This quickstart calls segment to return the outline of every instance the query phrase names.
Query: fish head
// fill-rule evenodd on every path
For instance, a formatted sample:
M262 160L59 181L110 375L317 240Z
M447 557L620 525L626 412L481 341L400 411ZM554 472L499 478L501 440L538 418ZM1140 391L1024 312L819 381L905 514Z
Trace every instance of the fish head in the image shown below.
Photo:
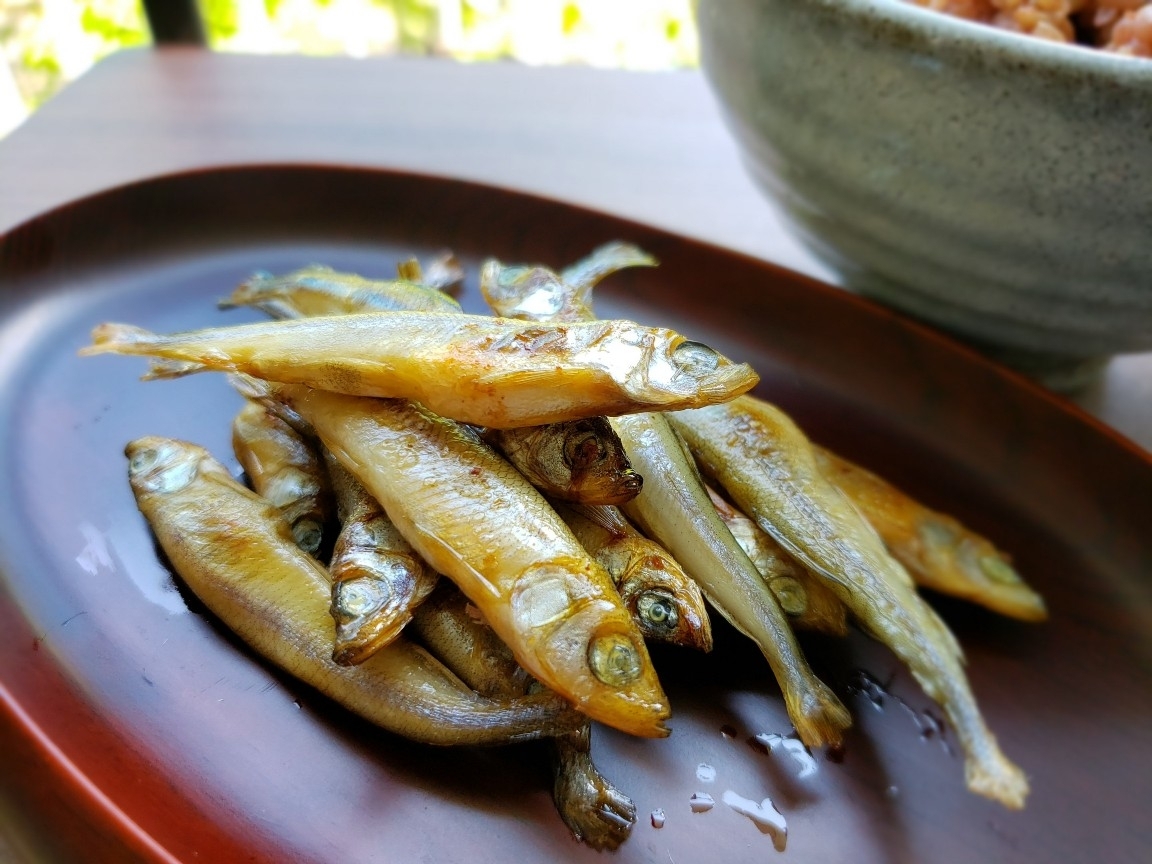
M138 498L143 496L176 494L187 488L206 470L211 471L222 470L204 448L181 440L154 436L148 436L131 441L124 450L129 462L129 481Z
M396 549L395 530L385 518L346 521L333 552L329 569L332 580L330 613L336 625L333 658L340 665L357 665L380 648L393 641L410 619L415 599L424 597L432 583L427 565L416 554Z
M601 550L599 557L615 580L621 597L646 639L709 651L713 647L710 620L699 588L668 553L652 541L635 534L615 539Z
M605 362L629 396L646 404L668 408L696 407L726 402L751 389L759 380L757 373L746 363L734 362L706 344L688 339L672 330L642 327L631 322L617 322L618 340L604 341L603 350L607 352Z
M517 627L530 633L530 653L517 659L535 676L574 703L584 714L622 731L645 737L663 737L669 733L663 722L670 716L670 706L658 679L641 634L627 610L617 599L589 587L593 584L610 584L606 573L587 575L586 570L600 568L594 562L570 560L537 563L522 575L512 596L511 611Z
M563 428L557 441L559 447L553 458L557 460L567 478L566 488L560 493L563 498L587 504L618 505L630 500L640 493L644 479L632 469L622 443L605 417L591 417L559 424Z
M536 266L506 266L496 260L489 260L482 266L480 276L480 289L487 303L498 316L526 321L549 322L568 322L590 320L593 316L585 303L582 291L565 282L552 269Z

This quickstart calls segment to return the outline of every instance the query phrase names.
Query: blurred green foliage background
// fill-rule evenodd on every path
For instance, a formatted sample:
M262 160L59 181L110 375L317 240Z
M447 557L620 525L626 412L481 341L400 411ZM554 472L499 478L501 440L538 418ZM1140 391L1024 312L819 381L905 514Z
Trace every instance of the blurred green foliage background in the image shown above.
M399 52L445 56L467 61L509 59L531 64L579 63L603 67L655 70L697 65L697 44L689 0L199 0L212 50L263 53L343 54L358 57ZM76 78L102 57L120 49L150 45L151 38L140 0L0 0L0 136L8 132L70 80Z

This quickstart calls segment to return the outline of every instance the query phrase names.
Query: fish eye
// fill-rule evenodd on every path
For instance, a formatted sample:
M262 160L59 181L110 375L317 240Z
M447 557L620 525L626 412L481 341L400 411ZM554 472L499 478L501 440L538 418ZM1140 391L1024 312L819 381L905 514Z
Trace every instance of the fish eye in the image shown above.
M153 445L134 449L129 459L129 472L133 483L150 493L167 494L178 492L195 480L198 474L199 461L179 446L167 441L161 441Z
M678 625L678 613L673 599L661 593L653 591L647 591L640 594L637 600L637 612L643 621L654 629L666 632L672 632Z
M672 361L683 371L690 374L701 374L714 371L720 366L720 355L710 347L698 342L687 340L678 345L673 351L671 357Z
M383 606L390 595L390 590L386 581L363 578L358 578L336 583L333 599L333 612L335 617L344 622L359 618Z
M794 578L787 576L781 576L770 581L769 585L778 602L785 613L795 616L804 614L808 608L808 595L802 584Z
M315 519L303 519L292 526L293 537L302 550L310 554L316 552L320 547L323 534L322 527Z
M570 468L583 468L600 462L606 458L607 450L597 434L593 431L586 431L569 437L564 441L563 455L565 464Z
M157 466L162 456L161 448L155 447L150 447L139 450L131 456L129 463L130 471L134 474L138 474L146 472Z
M633 681L642 674L642 664L640 654L636 647L627 637L617 634L592 639L588 651L588 662L595 677L603 683L613 686L623 686Z

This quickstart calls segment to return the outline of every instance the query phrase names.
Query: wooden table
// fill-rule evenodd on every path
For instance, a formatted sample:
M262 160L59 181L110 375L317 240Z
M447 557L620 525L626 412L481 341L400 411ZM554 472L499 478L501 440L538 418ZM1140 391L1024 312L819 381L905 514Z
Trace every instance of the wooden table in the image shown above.
M236 164L298 163L382 167L471 179L583 204L729 247L833 282L835 277L787 233L777 208L753 186L725 129L708 86L699 72L633 73L575 68L527 68L512 64L463 65L433 60L260 57L214 54L190 47L116 54L69 87L0 144L0 233L53 206L109 187L168 172ZM1083 407L1145 448L1152 449L1152 353L1117 358L1094 388L1076 398Z

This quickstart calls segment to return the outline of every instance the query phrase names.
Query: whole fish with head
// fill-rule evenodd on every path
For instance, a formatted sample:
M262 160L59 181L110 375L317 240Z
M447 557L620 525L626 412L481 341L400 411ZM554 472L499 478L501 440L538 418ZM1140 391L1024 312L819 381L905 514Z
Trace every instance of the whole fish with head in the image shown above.
M1026 621L1042 621L1048 617L1044 599L1028 586L1013 566L1010 557L986 538L968 528L951 516L929 508L898 489L876 474L823 448L814 445L813 452L819 467L826 477L845 493L878 533L893 556L903 564L919 586L977 603L1001 614Z
M258 271L234 290L232 295L218 304L223 308L250 306L259 308L276 318L294 318L346 314L395 311L461 312L460 304L443 291L408 279L382 280L368 279L353 273L338 272L327 266L315 264L280 276Z
M622 506L627 516L648 536L661 543L698 584L709 601L735 628L757 642L781 687L789 715L803 741L810 746L841 743L843 731L851 725L851 715L832 691L814 675L776 598L715 511L703 483L681 443L661 413L638 413L611 419L633 465L646 480L642 493ZM583 320L593 317L589 294L595 279L587 276L579 286L570 285L545 267L509 268L492 260L481 267L481 290L491 308L499 315L548 320L550 316ZM595 274L597 268L580 265L578 271Z
M234 418L232 426L232 449L255 491L280 508L290 525L297 544L305 551L317 557L322 554L325 531L333 516L333 502L325 468L314 446L287 423L263 405L248 400Z
M440 415L477 426L503 428L545 424L582 417L711 404L751 388L759 380L749 366L731 362L709 348L669 330L620 321L547 324L451 313L394 312L386 314L359 314L254 323L164 336L123 324L102 324L93 331L93 344L81 350L82 355L116 353L160 357L148 377L174 377L207 370L238 372L273 381L299 384L349 395L404 398L418 401Z
M481 432L482 438L498 450L535 486L546 495L562 500L593 505L617 505L635 497L642 487L643 478L632 469L623 445L606 418L598 416L544 425L506 429L486 429Z
M603 509L577 505L570 507L554 501L554 507L584 547L607 571L615 583L625 605L631 612L645 637L652 640L690 647L707 652L713 647L710 620L699 586L687 576L679 564L664 548L632 527L622 515L610 520L587 511ZM619 533L603 526L610 521L624 526Z
M528 672L593 718L632 734L658 737L668 734L663 722L671 713L639 632L606 573L578 543L562 520L519 472L480 441L473 431L404 400L355 397L293 385L272 385L270 392L304 417L330 451L373 495L405 538L433 569L452 579L470 599Z
M497 744L545 737L577 729L585 719L554 694L543 691L514 698L488 698L473 691L428 652L401 637L357 667L345 667L332 662L329 576L322 566L296 546L287 523L274 506L233 479L224 467L199 446L170 438L146 437L128 443L129 479L137 502L176 573L209 610L261 656L368 720L405 737L434 745Z
M754 397L743 396L727 404L671 414L670 421L684 437L704 472L721 486L731 499L803 565L823 578L865 631L890 648L905 664L925 692L942 706L964 750L967 788L1014 808L1022 807L1029 785L1022 771L1004 756L981 716L963 670L961 649L944 623L919 596L907 571L888 553L878 535L843 494L820 471L806 436L783 411Z
M421 604L436 585L439 577L411 547L372 496L326 449L324 459L336 498L340 529L329 563L332 584L330 612L336 624L333 660L342 665L354 665L362 662L396 637L412 618L413 610Z

